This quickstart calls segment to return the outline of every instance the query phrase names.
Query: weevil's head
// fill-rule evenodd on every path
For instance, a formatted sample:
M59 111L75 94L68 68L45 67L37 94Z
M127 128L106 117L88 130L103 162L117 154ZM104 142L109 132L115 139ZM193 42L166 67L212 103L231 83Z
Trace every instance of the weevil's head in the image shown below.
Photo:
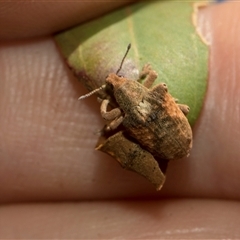
M127 80L126 78L119 76L114 73L111 73L107 76L106 81L106 85L114 91L121 87Z

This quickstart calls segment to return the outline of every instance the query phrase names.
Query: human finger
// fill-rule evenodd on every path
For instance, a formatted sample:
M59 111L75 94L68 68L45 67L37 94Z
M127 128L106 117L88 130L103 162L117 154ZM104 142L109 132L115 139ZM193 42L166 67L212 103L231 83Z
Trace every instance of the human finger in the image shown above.
M73 77L71 73L64 64L61 57L52 41L48 39L42 39L12 44L3 44L1 50L1 78L0 101L1 129L0 141L1 145L0 158L1 164L0 173L1 187L1 201L31 201L54 200L98 199L162 196L216 197L240 199L238 189L240 167L238 145L239 133L238 98L239 94L238 69L238 30L239 6L235 1L221 5L214 5L202 12L202 28L208 26L207 33L212 42L211 46L209 84L202 113L194 129L194 145L190 158L171 162L168 170L166 183L160 193L156 193L149 183L139 176L121 169L113 159L101 153L93 151L98 137L95 133L102 127L103 123L100 118L99 106L94 97L80 103L76 99L85 92L82 87ZM224 20L220 28L219 21L224 16Z
M219 239L237 239L240 233L239 225L240 207L239 202L218 200L188 199L169 199L158 201L94 201L90 202L30 204L4 205L0 209L0 237L6 239L82 239L113 239L117 238L132 239Z
M56 1L52 2L36 1L34 3L29 1L22 2L0 1L0 39L13 40L24 38L36 37L50 35L54 33L96 17L131 2L130 0L118 1L110 0L112 1L92 1Z

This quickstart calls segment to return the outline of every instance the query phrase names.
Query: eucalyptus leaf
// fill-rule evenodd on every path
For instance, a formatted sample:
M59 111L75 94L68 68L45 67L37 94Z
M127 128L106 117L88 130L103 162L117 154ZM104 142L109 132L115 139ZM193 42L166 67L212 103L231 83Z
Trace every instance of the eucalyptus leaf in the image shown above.
M131 43L132 47L124 63L120 74L133 80L138 79L138 75L144 64L149 63L158 74L158 78L155 84L162 82L166 83L170 93L173 97L178 99L180 103L187 104L190 108L188 118L192 126L199 115L203 103L207 85L208 69L208 48L196 30L193 22L194 6L195 2L191 1L147 1L134 4L111 13L94 20L61 33L55 36L56 41L60 48L68 64L78 78L90 91L97 88L103 84L107 75L112 72L116 72L119 67L128 44Z

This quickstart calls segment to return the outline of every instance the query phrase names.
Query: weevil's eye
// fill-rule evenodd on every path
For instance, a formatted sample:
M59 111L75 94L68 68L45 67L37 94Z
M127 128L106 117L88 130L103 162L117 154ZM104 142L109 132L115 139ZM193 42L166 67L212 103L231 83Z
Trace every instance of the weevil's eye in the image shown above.
M118 77L123 78L125 76L121 75L117 75Z
M113 90L114 88L112 83L110 81L109 83L108 81L107 86L109 90Z
M167 85L164 83L162 83L163 88L167 91L168 91Z

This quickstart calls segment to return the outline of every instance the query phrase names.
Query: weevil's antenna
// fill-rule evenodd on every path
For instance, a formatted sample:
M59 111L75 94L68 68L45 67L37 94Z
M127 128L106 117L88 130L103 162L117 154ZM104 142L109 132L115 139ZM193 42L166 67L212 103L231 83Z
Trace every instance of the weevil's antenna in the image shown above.
M102 85L102 86L90 92L89 93L79 97L78 100L81 100L86 98L101 90L103 90L106 86L107 85Z
M119 73L122 67L124 61L131 47L131 43L130 42L127 48L126 52L122 60L119 68L116 72L116 75Z
M99 91L104 90L102 89L106 88L106 85L105 84L100 87L90 92L89 93L79 97L78 100L81 100L86 98L94 94ZM122 67L124 61L131 47L131 43L129 43L129 44L126 51L124 56L122 60L119 68L116 73L116 75L119 73Z

